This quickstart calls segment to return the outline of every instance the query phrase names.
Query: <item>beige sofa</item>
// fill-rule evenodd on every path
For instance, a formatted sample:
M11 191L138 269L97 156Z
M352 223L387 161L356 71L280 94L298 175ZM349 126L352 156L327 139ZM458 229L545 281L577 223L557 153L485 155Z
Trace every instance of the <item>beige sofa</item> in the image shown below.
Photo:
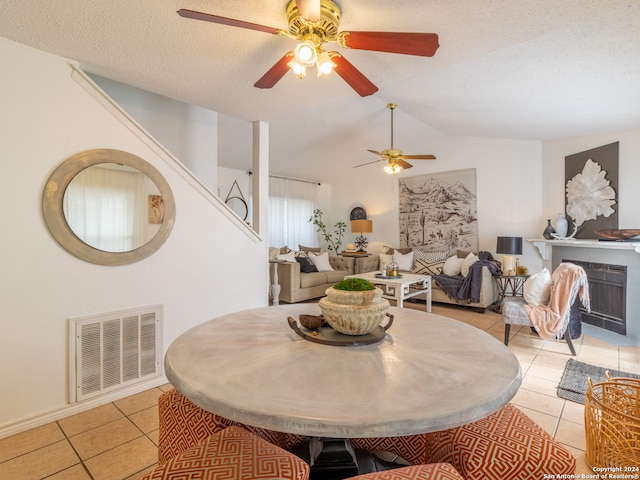
M325 290L342 280L348 275L372 271L378 269L379 261L377 254L367 257L355 257L329 256L329 261L334 271L305 273L301 271L301 265L297 262L285 262L276 264L278 269L278 282L281 288L279 301L285 303L295 303L325 296ZM273 269L270 270L271 282L273 284Z
M285 262L276 264L278 269L278 282L281 287L279 301L285 303L295 303L325 296L325 290L343 279L348 275L380 270L380 259L378 255L372 255L367 257L354 257L330 256L329 260L334 272L324 272L302 273L299 262ZM498 290L493 277L488 268L482 267L482 282L479 303L465 303L451 299L432 279L432 302L455 304L476 308L483 311L498 300ZM426 300L425 295L421 295L413 298ZM273 269L271 269L271 281L273 284ZM442 268L435 265L435 269Z
M481 288L479 302L469 303L458 301L451 298L441 289L434 279L432 279L432 302L455 304L475 308L483 312L489 307L498 301L499 295L498 288L492 274L488 268L483 266L482 269L482 275ZM369 270L365 271L371 271L379 269L379 258L377 255L372 257L368 266ZM440 273L444 265L444 261L431 265L432 271ZM426 295L422 294L413 298L426 300ZM410 249L402 249L403 253Z

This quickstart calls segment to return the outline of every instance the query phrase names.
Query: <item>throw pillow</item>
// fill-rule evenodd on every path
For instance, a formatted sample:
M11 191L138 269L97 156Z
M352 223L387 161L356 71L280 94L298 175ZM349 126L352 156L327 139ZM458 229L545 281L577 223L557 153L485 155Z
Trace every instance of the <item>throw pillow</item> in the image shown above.
M322 249L319 247L309 247L301 245L299 245L299 250L308 253L310 252L321 253Z
M444 262L449 256L449 251L424 251L419 249L419 247L414 249L414 262L420 259L431 263L436 262Z
M416 258L414 261L413 273L425 275L429 275L433 276L441 274L444 265L444 261L430 262L421 258Z
M467 277L470 268L474 263L478 261L478 257L472 253L470 252L463 260L462 264L461 265L461 274L465 277Z
M314 264L312 264L308 257L296 256L296 260L299 264L300 262L301 272L306 273L318 272L318 270Z
M471 252L463 250L457 250L456 254L458 257L459 258L463 258L463 259L467 257L469 253L474 253L474 255L478 255L478 252Z
M281 247L280 250L280 254L285 254L291 252L292 250L288 248L288 246L284 245L286 246Z
M295 262L296 260L294 251L289 251L288 253L280 254L278 255L277 259L279 260L283 260L289 262Z
M319 255L309 252L309 259L317 269L319 272L326 271L334 271L330 264L328 252L325 252Z
M412 250L408 253L404 254L397 250L394 250L394 254L393 256L395 261L398 265L399 271L404 271L411 272L413 268L414 253Z
M461 269L464 258L459 258L455 255L448 258L444 263L442 273L449 276L457 276L461 274Z
M544 268L543 270L532 275L527 279L523 285L523 297L528 304L537 305L547 305L550 300L550 295L552 283L551 275L548 269Z
M411 252L412 250L413 249L409 247L405 248L399 248L397 249L392 247L388 247L386 254L393 255L395 251L399 251L402 254L407 254Z

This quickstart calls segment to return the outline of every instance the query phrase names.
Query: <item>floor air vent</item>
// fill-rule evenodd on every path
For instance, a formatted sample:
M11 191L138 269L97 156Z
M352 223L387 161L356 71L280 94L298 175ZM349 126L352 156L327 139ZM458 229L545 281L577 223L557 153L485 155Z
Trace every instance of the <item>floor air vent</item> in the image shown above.
M83 400L157 376L161 375L161 353L162 307L158 305L73 319L69 319L70 345L70 403Z

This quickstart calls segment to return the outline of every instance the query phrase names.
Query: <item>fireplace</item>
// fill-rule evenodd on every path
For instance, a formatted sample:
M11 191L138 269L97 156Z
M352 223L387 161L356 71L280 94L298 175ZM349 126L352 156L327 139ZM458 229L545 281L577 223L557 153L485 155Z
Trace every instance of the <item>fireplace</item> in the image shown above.
M626 335L626 300L627 278L627 267L623 265L607 264L567 259L563 259L562 262L569 262L583 267L587 275L589 285L591 309L590 313L581 307L583 322L600 327L619 334Z
M564 260L581 265L595 265L588 281L596 287L595 293L591 288L591 306L594 312L588 319L585 311L583 317L586 323L593 323L595 326L588 325L592 331L601 331L606 338L619 337L616 341L621 341L630 345L640 345L640 241L627 242L609 241L602 241L587 239L558 240L534 239L529 240L537 249L551 272Z

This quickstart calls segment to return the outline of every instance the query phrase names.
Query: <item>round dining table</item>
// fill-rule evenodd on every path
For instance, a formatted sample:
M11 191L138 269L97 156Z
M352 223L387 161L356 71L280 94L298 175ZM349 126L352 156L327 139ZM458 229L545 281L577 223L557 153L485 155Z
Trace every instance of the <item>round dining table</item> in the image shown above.
M366 345L337 346L315 343L299 336L289 325L288 317L298 320L300 314L321 315L318 303L304 303L250 309L225 315L203 323L185 332L169 345L165 358L165 373L171 384L194 403L206 410L238 422L272 430L315 437L364 438L409 435L448 429L484 418L504 406L515 394L522 382L519 361L503 343L482 330L457 320L408 308L389 307L394 319L380 342Z

